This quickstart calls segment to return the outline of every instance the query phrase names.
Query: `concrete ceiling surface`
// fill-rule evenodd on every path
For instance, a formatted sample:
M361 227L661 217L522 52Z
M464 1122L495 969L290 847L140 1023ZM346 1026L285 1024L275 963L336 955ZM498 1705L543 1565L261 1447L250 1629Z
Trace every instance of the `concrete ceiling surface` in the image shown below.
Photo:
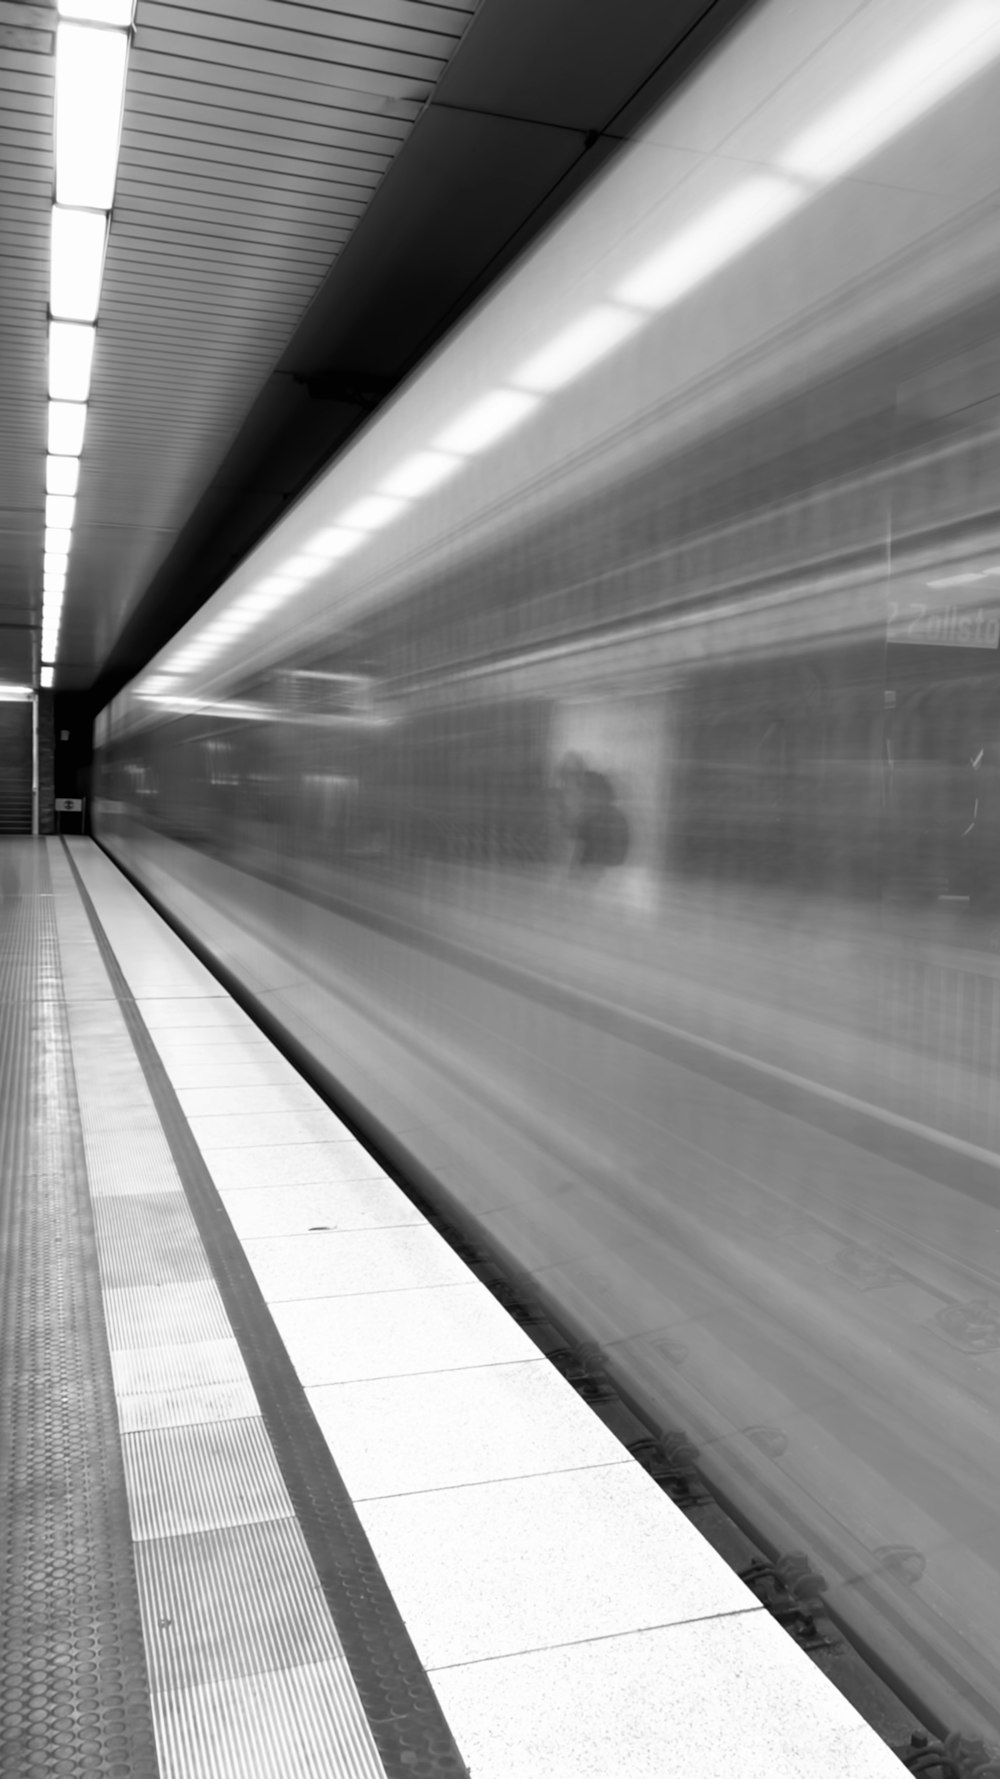
M385 396L743 9L746 0L507 0L349 0L304 6L288 0L139 0L56 680L58 690L91 688L95 709L181 624ZM6 267L0 296L0 680L31 680L41 600L48 220L52 188L52 14L32 0L0 0L0 206ZM15 28L23 46L2 41Z

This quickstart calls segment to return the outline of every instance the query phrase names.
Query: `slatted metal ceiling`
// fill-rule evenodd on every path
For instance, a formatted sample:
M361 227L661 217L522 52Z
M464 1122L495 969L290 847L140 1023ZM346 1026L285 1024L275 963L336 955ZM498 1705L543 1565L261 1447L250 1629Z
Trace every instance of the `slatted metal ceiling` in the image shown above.
M53 17L44 7L0 1L0 680L31 684L33 669L31 625L39 610L44 489L46 333L49 213L52 193Z
M59 655L61 683L88 683L229 447L250 404L394 159L468 25L477 0L347 0L343 6L294 4L294 0L203 0L187 6L139 0L127 88L119 171L101 303L91 398ZM38 608L42 544L47 243L52 184L52 32L38 54L21 51L3 56L4 151L1 192L5 263L16 239L21 255L0 297L4 344L2 447L4 529L2 597ZM11 10L39 18L38 6L0 0L0 30ZM2 677L13 677L6 648Z
M752 0L499 0L138 0L119 168L56 687L91 688L80 709L98 708L201 601L442 333L608 158ZM40 615L49 215L52 188L53 0L0 0L0 627L36 624ZM31 629L0 628L0 680L32 678Z
M105 654L223 456L260 385L363 212L462 35L475 0L442 7L415 0L367 0L342 8L295 5L287 0L227 0L184 6L140 0L130 67L116 197L102 296L90 421L82 471L60 662L70 674L77 654L89 678L94 655ZM78 581L89 593L83 603L73 596Z

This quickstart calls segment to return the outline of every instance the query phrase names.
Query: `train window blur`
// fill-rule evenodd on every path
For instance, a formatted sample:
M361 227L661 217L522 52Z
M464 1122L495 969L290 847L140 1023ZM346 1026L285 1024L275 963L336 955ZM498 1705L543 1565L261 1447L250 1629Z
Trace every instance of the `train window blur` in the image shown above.
M326 601L177 693L124 694L102 721L95 823L99 837L247 982L300 1042L406 1146L665 1427L685 1427L712 1482L775 1549L803 1548L826 1579L830 1606L933 1721L1000 1747L1000 600L1000 62L985 51L964 85L906 113L843 178L816 174L791 210L682 297L646 314L593 372L550 394L514 440L474 459L379 541L332 570ZM769 106L785 131L812 64L783 65L816 18L774 2L761 8L538 252L328 476L331 514L362 455L454 378L460 411L477 339L483 363L543 299L576 313L565 267L591 222L622 304L661 238L670 194L741 154L766 161ZM836 27L843 70L858 66L851 33L882 30L888 53L910 27L888 0L871 0Z

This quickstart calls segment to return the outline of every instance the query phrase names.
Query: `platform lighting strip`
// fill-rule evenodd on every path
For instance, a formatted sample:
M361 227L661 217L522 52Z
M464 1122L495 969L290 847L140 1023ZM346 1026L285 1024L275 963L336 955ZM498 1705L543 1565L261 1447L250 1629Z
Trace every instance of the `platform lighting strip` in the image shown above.
M107 236L115 186L134 0L59 0L55 55L55 182L51 216L48 345L48 408L41 662L41 686L52 685L74 521Z
M745 176L629 271L604 300L593 304L512 370L505 385L488 390L418 452L399 463L368 496L352 504L275 571L255 584L137 688L141 696L180 705L173 689L179 678L204 666L239 637L394 520L533 415L545 400L607 357L656 315L678 302L799 209L828 184L844 176L1000 55L1000 0L958 0L775 153L765 169Z

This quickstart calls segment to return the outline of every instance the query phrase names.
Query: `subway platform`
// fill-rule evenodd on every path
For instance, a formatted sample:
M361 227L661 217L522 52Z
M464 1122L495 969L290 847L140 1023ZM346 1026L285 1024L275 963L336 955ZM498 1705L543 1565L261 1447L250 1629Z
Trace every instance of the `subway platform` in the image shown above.
M902 1767L326 1105L97 847L87 840L0 841L0 1170L2 1177L3 1612L0 1621L0 1771L12 1779L349 1779L620 1779L892 1779Z

